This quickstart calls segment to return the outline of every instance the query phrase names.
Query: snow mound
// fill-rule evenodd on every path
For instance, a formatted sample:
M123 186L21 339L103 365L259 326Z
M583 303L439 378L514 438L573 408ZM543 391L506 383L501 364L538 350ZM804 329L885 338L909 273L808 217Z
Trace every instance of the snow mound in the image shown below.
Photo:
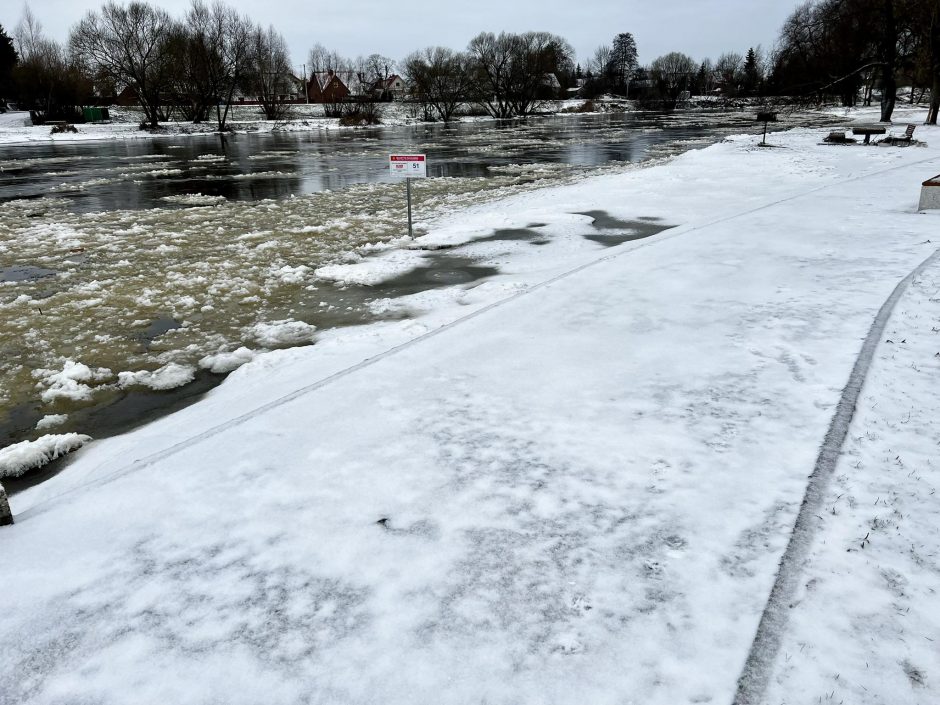
M248 329L249 336L262 346L270 348L281 346L293 346L313 342L315 326L299 321L287 319L280 321L258 323Z
M217 354L204 357L199 361L199 366L212 372L218 374L225 374L233 371L239 367L253 360L255 356L255 352L244 346L230 352L221 352Z
M160 391L176 388L187 384L195 378L195 367L174 363L170 363L154 371L143 370L135 372L126 371L118 373L118 383L120 387L143 386Z
M40 379L38 387L47 387L40 397L44 403L52 403L63 398L75 401L86 401L90 399L94 391L93 387L89 383L107 381L112 375L111 370L106 368L93 369L82 363L67 359L61 371L38 369L33 371L34 378Z
M75 433L45 435L34 441L23 441L0 450L0 477L17 477L34 468L38 468L59 457L79 448L92 439L89 436Z

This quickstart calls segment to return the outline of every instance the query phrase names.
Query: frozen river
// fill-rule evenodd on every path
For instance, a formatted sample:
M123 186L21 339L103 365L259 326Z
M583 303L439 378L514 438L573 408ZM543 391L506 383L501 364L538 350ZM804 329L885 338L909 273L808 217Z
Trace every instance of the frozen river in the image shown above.
M669 115L638 114L572 115L502 123L489 122L357 130L155 138L144 140L0 147L0 447L48 433L79 432L101 438L192 399L219 382L226 371L255 351L315 343L314 330L367 323L389 317L375 301L404 297L431 288L482 280L500 274L496 263L431 252L421 268L370 286L329 282L314 274L318 267L365 258L402 235L405 223L401 184L389 183L386 164L390 151L428 153L431 179L415 184L418 234L438 217L503 196L705 146L731 133L758 130L751 113L692 112ZM493 232L494 239L528 238L533 244L545 244L529 231ZM824 123L826 117L790 115L791 124Z

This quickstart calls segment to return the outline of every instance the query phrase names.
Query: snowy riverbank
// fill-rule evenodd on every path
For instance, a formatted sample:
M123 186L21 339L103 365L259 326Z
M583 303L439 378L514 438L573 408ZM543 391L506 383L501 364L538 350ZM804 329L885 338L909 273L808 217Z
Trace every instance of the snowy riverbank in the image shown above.
M160 129L155 131L139 129L144 114L138 109L111 106L112 121L107 123L91 123L76 125L76 132L52 134L49 125L32 125L28 112L12 112L0 114L0 146L46 142L65 143L107 140L131 140L161 138L177 138L189 135L215 134L218 126L214 119L199 124L183 121L160 122ZM355 129L357 126L341 126L338 118L324 117L322 104L297 104L291 105L287 117L276 121L264 119L257 105L234 105L227 124L229 130L235 133L300 132L346 129ZM380 106L381 125L387 127L423 124L410 105L399 103L391 103ZM485 116L460 116L454 122L472 122L492 119ZM560 110L570 104L577 104L584 101L560 101L554 109Z
M258 355L197 405L124 436L88 445L63 473L12 498L17 524L1 530L0 703L54 703L81 696L94 702L156 702L618 703L730 702L823 438L871 321L896 284L936 249L940 213L916 214L919 183L940 171L940 129L917 128L925 147L820 146L821 129L773 134L771 150L745 135L657 166L593 178L469 208L431 223L417 244L499 270L485 279L377 303L410 318L323 333L313 346ZM927 498L940 479L930 454L940 440L932 411L937 393L935 266L902 299L872 368L873 379L835 475L833 509L817 532L804 592L769 683L778 700L919 703L938 697L940 624L930 608L939 587L937 530ZM334 280L375 283L423 267L428 251L403 246L318 274ZM883 472L896 452L906 471Z

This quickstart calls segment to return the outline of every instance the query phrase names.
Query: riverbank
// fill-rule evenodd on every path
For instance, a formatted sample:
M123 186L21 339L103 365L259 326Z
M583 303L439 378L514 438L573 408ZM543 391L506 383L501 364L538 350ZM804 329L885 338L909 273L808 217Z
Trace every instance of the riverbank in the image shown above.
M157 130L140 130L144 115L138 108L110 106L112 120L107 123L75 125L76 131L52 134L50 126L31 124L28 112L12 112L0 114L0 146L49 143L66 144L93 141L128 141L219 134L215 120L196 124L185 121L162 122ZM284 120L264 120L257 105L236 105L232 107L226 134L253 134L352 130L376 126L341 125L339 119L324 116L324 106L316 104L293 104ZM549 102L543 109L530 117L563 117L581 114L639 113L636 102L608 97L593 100L573 99ZM380 127L418 126L437 124L423 120L417 106L396 102L380 105ZM761 108L756 98L737 101L699 100L691 109L675 111L678 118L687 112L701 112L704 108L727 113L750 112ZM473 114L457 114L451 122L455 125L480 122L497 122L479 109ZM804 114L811 112L795 105L782 107L783 112ZM847 111L843 109L830 108L822 110L836 116Z
M707 112L678 115L569 116L506 124L393 128L311 135L299 133L202 138L6 148L0 167L0 291L0 449L48 434L76 433L99 438L139 422L140 410L173 404L218 379L205 374L227 371L265 350L313 342L324 329L408 317L407 311L384 311L381 304L450 283L479 281L499 275L500 261L479 250L452 257L442 250L396 280L359 282L333 278L333 267L351 262L376 263L385 249L402 249L406 219L403 183L389 183L386 158L394 150L429 154L432 178L412 184L418 232L455 210L525 192L638 168L755 128L752 114ZM561 233L538 247L541 258L563 258L573 236ZM495 227L486 237L497 240L527 235ZM575 234L580 248L594 248L615 240L585 241ZM11 492L35 480L35 475L10 482ZM235 361L220 371L219 355ZM787 120L821 119L812 115Z
M319 278L373 286L431 266L427 257L456 256L499 267L498 275L375 302L376 311L408 317L322 333L314 345L258 355L196 405L129 434L85 447L63 473L12 498L16 524L0 531L4 568L0 578L0 703L52 703L79 691L90 700L198 703L214 697L228 702L615 703L730 702L823 438L871 321L897 283L936 249L937 214L916 214L919 183L940 171L940 130L917 128L925 147L821 146L821 129L775 133L770 149L743 135L651 168L627 170L464 208L426 223L425 235L367 258L322 269ZM937 623L929 609L937 588L937 531L931 522L881 523L908 512L902 479L847 455L834 476L894 493L864 548L833 564L820 552L812 576L827 598L806 608L846 614L844 624L819 624L808 610L780 640L811 645L813 679L788 668L787 648L769 681L795 702L852 695L856 702L924 703L938 696ZM904 342L883 342L872 371L895 383L873 458L898 448L925 488L938 480L927 460L940 437L929 419L937 389L928 326L938 315L926 281L901 303ZM872 519L850 486L852 512L836 510L815 535L821 546L846 544ZM898 589L918 617L903 634L894 629ZM888 366L898 344L908 345L918 376ZM854 645L888 643L871 670ZM892 531L917 549L903 564ZM860 570L868 570L864 594L854 586ZM917 444L903 436L902 425L919 430Z
M0 145L30 144L47 142L64 144L90 141L133 140L218 134L217 123L214 119L201 123L182 121L161 122L156 130L140 130L143 114L139 109L111 106L112 121L105 123L88 123L75 126L76 132L53 133L48 125L31 125L28 112L13 112L0 114ZM362 126L340 124L340 119L325 117L322 104L296 104L291 106L284 120L264 120L257 105L234 105L227 123L227 133L240 134L278 132L310 132L355 129ZM389 127L425 124L410 106L400 103L391 103L380 106L380 125ZM492 120L489 116L465 115L454 118L454 124ZM552 109L559 111L570 105L578 105L584 101L560 101Z

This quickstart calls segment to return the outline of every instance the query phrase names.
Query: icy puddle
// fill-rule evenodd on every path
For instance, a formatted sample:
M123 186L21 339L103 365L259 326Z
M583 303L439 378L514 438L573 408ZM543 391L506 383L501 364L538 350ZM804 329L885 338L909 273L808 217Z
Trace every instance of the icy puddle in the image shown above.
M613 217L605 211L596 210L576 213L592 218L592 225L598 232L584 235L584 238L608 247L612 247L628 242L646 238L677 226L673 224L666 224L656 217L647 217L634 220L624 220Z

